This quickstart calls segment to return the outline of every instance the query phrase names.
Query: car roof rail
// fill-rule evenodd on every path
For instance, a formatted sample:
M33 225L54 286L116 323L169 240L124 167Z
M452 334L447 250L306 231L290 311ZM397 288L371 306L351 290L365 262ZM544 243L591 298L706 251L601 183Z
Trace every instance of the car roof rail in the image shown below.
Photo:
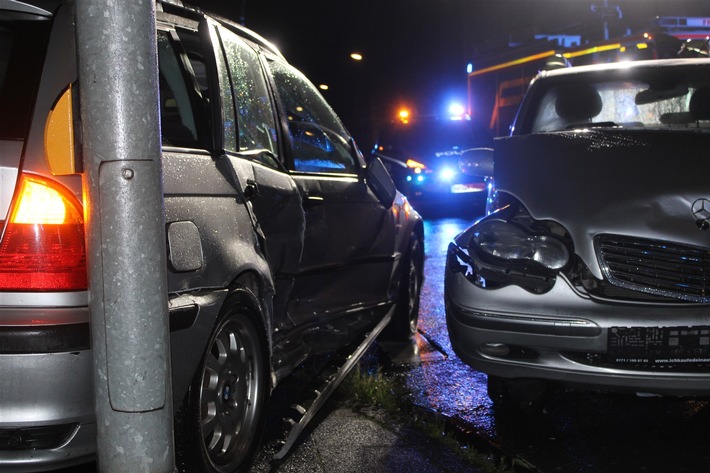
M158 5L164 6L163 10L168 12L178 10L184 14L196 14L209 17L217 21L223 26L259 45L272 54L283 59L283 56L277 47L257 33L239 24L233 20L226 18L204 9L189 3L185 3L181 0L157 0Z

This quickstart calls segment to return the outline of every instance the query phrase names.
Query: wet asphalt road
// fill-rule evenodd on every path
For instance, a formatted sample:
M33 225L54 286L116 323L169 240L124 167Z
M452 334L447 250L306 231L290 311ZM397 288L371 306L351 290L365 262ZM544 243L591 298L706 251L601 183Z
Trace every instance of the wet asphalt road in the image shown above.
M425 221L426 275L421 302L419 328L447 354L432 353L431 347L422 347L429 355L417 366L405 367L398 371L411 390L416 404L441 413L455 420L500 450L521 458L536 471L581 473L628 472L660 473L679 472L710 472L710 399L649 398L626 395L595 392L555 392L541 413L529 417L516 412L497 412L488 398L485 387L487 376L466 366L453 354L446 329L443 296L443 279L446 249L450 240L471 222L470 218L436 218Z

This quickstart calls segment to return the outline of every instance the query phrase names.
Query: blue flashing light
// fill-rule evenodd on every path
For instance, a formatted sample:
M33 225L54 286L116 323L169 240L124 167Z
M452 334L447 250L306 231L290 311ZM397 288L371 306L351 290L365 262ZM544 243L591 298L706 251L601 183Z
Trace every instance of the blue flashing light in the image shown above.
M450 118L456 120L460 120L464 118L466 111L464 107L461 103L456 102L452 102L449 106L449 112Z
M418 177L416 178L417 182L423 182L424 180L424 176L420 174L416 176Z
M408 175L407 177L406 175L406 180L407 182L411 182L412 178L412 176Z
M473 65L472 63L468 63L466 67L466 70L468 74L472 73L473 71Z
M456 171L455 171L450 168L444 168L440 170L439 175L440 179L444 180L445 181L449 181L453 179L456 174Z

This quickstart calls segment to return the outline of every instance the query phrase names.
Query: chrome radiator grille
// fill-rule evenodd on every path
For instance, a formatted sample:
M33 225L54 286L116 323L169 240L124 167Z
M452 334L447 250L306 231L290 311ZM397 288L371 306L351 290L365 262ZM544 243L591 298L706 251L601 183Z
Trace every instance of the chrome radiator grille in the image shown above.
M694 302L710 302L710 249L706 248L656 240L606 234L597 236L595 240L597 253L602 270L610 283L625 288L657 295Z

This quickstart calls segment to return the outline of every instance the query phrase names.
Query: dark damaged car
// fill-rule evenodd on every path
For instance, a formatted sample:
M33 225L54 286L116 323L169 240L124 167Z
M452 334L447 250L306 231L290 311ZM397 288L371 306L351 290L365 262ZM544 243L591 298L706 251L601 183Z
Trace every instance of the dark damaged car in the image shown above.
M532 83L519 110L511 135L495 142L495 210L456 237L449 247L445 286L448 328L453 348L463 361L489 375L489 395L496 401L517 392L526 402L556 383L581 387L666 395L695 396L710 394L710 67L708 60L666 60L572 68L541 73Z
M157 159L163 176L169 314L171 335L173 394L181 465L191 472L245 472L258 445L271 390L307 359L371 341L382 329L406 339L414 333L423 259L422 219L396 190L380 161L366 162L342 123L310 82L271 45L247 29L171 2L156 4L159 89L154 91L162 123L162 159ZM0 385L0 472L52 470L91 460L97 451L90 338L82 176L54 153L81 144L81 134L69 124L79 116L75 2L0 0Z

